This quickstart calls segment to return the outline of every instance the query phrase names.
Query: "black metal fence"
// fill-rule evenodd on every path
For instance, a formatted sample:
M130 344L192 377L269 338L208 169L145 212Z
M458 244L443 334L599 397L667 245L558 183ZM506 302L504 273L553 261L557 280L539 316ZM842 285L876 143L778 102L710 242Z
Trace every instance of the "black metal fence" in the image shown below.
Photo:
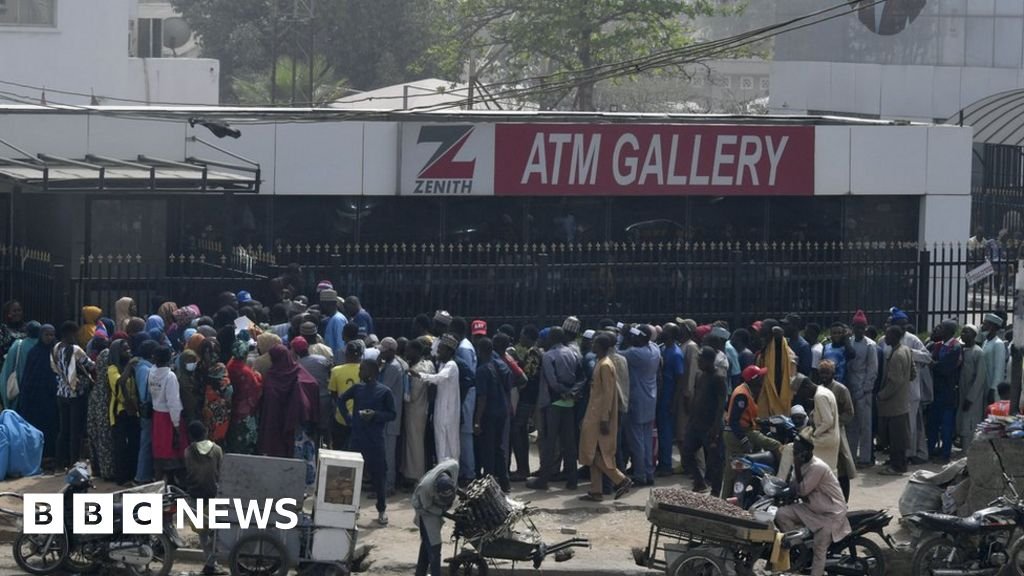
M298 264L306 292L320 280L330 279L342 294L358 294L384 332L407 333L412 315L441 308L469 317L481 317L497 323L554 322L571 313L593 326L601 317L656 322L679 315L702 321L724 319L736 326L747 325L754 320L796 311L811 321L849 320L857 309L863 309L874 322L881 323L891 306L899 306L927 325L930 313L969 317L963 284L969 255L943 252L938 261L914 243L639 243L602 243L598 244L508 245L464 244L282 245L267 253L259 247L236 247L229 263L270 278L282 272L284 264ZM1006 295L975 298L976 302L1003 302ZM956 265L944 265L944 258L959 258ZM989 282L993 291L1009 284ZM935 268L941 281L931 280Z
M171 255L164 261L148 262L136 255L93 255L82 259L72 275L36 250L0 251L1 296L21 298L30 316L53 321L75 316L80 307L91 303L111 312L118 297L131 296L143 312L153 312L164 300L195 304L212 314L219 292L245 290L267 305L277 298L271 284L291 265L301 292L311 294L318 280L330 280L342 295L356 294L373 314L381 334L408 334L412 316L442 308L466 317L482 317L493 323L555 322L572 313L591 326L604 317L620 320L662 322L679 315L703 322L724 318L734 326L748 325L754 320L798 311L808 320L826 324L836 319L848 321L861 308L873 323L882 324L891 306L903 307L923 330L940 318L954 317L964 322L979 322L985 312L1010 310L1020 244L990 244L978 247L956 244L923 247L912 243L832 243L732 244L640 243L492 245L470 244L279 246L271 253L255 247L238 247L225 257L216 245L197 255ZM993 272L968 284L968 273L989 261Z
M19 246L0 245L0 303L15 299L21 302L26 312L38 318L49 320L54 317L61 287L56 279L59 274L64 272L64 267L52 263L51 255L45 251Z

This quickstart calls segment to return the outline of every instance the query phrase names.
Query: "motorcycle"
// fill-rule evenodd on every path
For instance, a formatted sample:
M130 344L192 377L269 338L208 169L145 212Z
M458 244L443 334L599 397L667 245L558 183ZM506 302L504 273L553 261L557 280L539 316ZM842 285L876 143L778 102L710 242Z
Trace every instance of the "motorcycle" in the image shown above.
M729 501L744 509L748 509L764 495L763 485L765 478L774 475L778 468L779 463L775 455L770 452L764 451L735 457L729 464L736 471L733 489L733 496ZM757 421L762 433L784 445L793 442L798 430L790 418L781 415Z
M62 535L36 535L20 534L14 545L14 559L18 566L29 574L38 575L54 574L62 569L78 574L108 573L119 568L134 576L167 576L173 567L175 547L170 531L174 528L167 515L173 514L175 503L181 492L174 489L164 489L163 498L164 532L156 535L98 534L73 534L71 528L73 494L85 494L93 486L87 464L79 463L68 471L62 491L65 503L65 529ZM118 503L115 508L115 526L120 526L122 512Z
M909 515L904 518L907 522L927 533L937 533L918 546L913 559L912 574L916 576L993 576L1006 574L1009 567L1012 573L1021 574L1021 564L1017 559L1021 554L1021 528L1024 524L1024 505L1011 478L1003 471L1003 478L1011 494L1010 498L1002 496L991 502L989 506L967 517L925 512ZM998 450L994 451L1002 466Z
M874 534L891 548L895 550L895 541L883 531L892 521L892 515L883 510L861 510L848 512L847 516L851 529L850 534L840 541L832 543L827 552L825 573L834 576L885 576L886 567L882 549L874 540L867 538L868 534ZM764 483L765 495L750 509L758 519L774 520L775 513L779 507L796 502L799 498L788 483L776 477L767 476ZM807 527L783 534L782 546L789 551L791 572L798 573L808 573L813 560L813 532Z

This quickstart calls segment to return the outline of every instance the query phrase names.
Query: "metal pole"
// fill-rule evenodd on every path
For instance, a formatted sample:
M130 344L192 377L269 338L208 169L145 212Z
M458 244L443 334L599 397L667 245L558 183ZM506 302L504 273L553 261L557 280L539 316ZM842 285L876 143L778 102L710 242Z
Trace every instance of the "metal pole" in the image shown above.
M276 75L278 56L278 47L277 43L278 37L278 0L271 0L272 6L272 31L271 54L270 83L270 90L271 104L276 105L277 88L276 83Z
M1012 322L1013 322L1013 336L1011 350L1011 377L1010 381L1011 387L1011 414L1017 414L1021 400L1022 386L1022 376L1024 376L1024 366L1021 365L1024 358L1024 260L1019 260L1015 281Z

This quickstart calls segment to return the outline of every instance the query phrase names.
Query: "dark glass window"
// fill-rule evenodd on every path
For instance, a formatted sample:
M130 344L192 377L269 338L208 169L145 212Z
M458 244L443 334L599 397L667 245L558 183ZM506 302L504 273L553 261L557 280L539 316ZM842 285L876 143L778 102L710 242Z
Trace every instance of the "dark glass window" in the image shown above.
M766 240L768 198L760 197L692 197L689 204L690 208L688 225L690 229L690 238L695 241L730 242L745 241L754 242Z
M526 199L528 231L527 242L592 242L603 241L606 236L606 200L601 197L533 197Z
M659 196L660 197L617 197L609 198L609 240L616 241L655 242L684 241L688 235L686 226L688 197L681 197Z
M768 201L769 215L768 241L791 242L830 242L843 240L842 215L844 197L774 197Z
M844 219L844 241L917 241L918 235L920 197L908 196L848 196L846 200L846 207Z

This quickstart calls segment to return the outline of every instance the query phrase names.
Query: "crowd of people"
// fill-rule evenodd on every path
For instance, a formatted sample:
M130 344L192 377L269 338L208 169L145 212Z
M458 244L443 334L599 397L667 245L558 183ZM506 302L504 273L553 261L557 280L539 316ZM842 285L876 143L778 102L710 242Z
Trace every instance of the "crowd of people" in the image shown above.
M875 464L876 453L889 453L880 474L904 474L909 464L949 460L955 443L965 450L996 394L1006 400L1007 355L1002 314L986 314L981 328L944 320L924 342L910 329L908 315L894 307L879 329L862 313L824 329L793 314L732 329L725 321L702 325L685 317L659 324L630 324L604 319L589 327L572 315L556 326L490 326L485 319L468 320L443 310L413 319L414 338L377 337L371 315L355 296L342 298L326 280L311 293L265 307L246 292L221 294L217 313L205 316L197 306L165 302L151 316L140 315L132 298L118 299L112 319L92 305L82 309L80 323L69 321L58 327L25 321L21 305L7 302L0 327L0 400L45 434L44 465L60 471L86 455L98 476L126 485L162 479L187 483L184 464L191 422L201 423L205 438L226 452L296 458L307 461L307 483L313 484L318 448L361 451L376 499L379 524L387 525L387 497L415 485L437 462L458 461L458 484L491 474L506 492L518 481L533 490L548 490L556 481L572 491L590 475L585 501L620 497L636 486L652 486L657 476L691 475L694 490L730 498L733 488L731 457L759 450L778 452L783 467L791 465L792 455L759 428L759 420L781 414L806 427L817 457L827 463L849 498L849 479ZM530 446L534 432L541 456L539 468L531 468Z

